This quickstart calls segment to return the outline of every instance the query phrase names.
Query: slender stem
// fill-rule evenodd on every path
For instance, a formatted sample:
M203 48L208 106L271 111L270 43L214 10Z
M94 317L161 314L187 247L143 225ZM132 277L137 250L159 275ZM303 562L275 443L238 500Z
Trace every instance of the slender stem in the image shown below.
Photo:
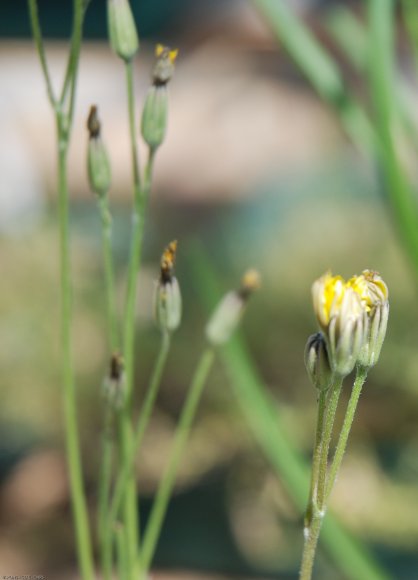
M60 232L61 298L63 367L65 431L71 495L75 528L77 549L82 578L86 580L94 579L94 569L86 500L84 491L77 420L76 395L73 373L71 345L71 322L72 316L70 254L69 239L67 161L67 142L62 138L63 131L59 116L57 125L59 146L58 161L59 217Z
M212 347L208 347L201 356L190 386L175 433L173 447L166 470L160 482L144 536L141 554L141 567L144 575L148 572L155 550L170 497L175 481L180 460L190 432L191 427L201 395L214 360L214 351Z
M315 560L316 550L319 538L320 531L324 514L318 511L316 507L315 508L309 528L304 529L305 540L300 573L299 580L310 580L312 576L313 566Z
M136 123L135 101L134 80L133 61L131 60L125 62L126 82L127 95L128 99L128 108L129 124L131 147L132 166L133 176L134 192L135 200L141 196L141 180L138 151Z
M162 336L161 348L153 371L150 383L140 414L134 436L134 441L130 461L125 463L117 479L110 509L110 520L112 525L116 518L129 476L133 468L135 457L140 449L143 437L151 415L152 411L160 385L162 375L170 348L170 333L164 332Z
M73 29L71 43L71 48L67 67L70 91L70 97L67 111L68 123L68 131L71 131L74 113L75 97L77 81L79 60L81 47L85 11L83 3L83 0L73 0ZM63 85L60 103L63 107L66 98L67 90L65 85L67 81L67 73Z
M146 205L150 190L154 155L151 151L145 170L143 189L135 197L133 216L133 229L131 245L131 251L128 272L128 281L123 334L123 344L126 380L125 385L125 404L119 416L119 445L121 461L121 469L125 469L123 465L129 465L132 449L132 426L130 420L130 415L132 399L134 368L135 336L135 329L137 294L137 284L142 252ZM130 546L129 557L136 559L136 553L139 541L138 505L135 481L131 471L126 485L124 505L124 512L125 532Z
M47 90L48 98L52 107L55 109L57 103L52 84L47 63L41 28L39 18L37 0L28 0L29 13L32 32L39 58Z
M317 500L317 493L319 473L322 443L326 403L327 391L323 390L319 392L318 410L315 441L313 457L311 477L310 491L307 511L306 514L305 527L309 527L313 516Z
M108 325L109 345L114 353L119 347L116 307L115 300L115 287L113 263L112 250L112 220L109 208L107 194L98 198L98 203L100 212L102 231L102 246L105 280L106 300Z
M312 573L322 522L325 515L325 490L328 458L333 426L334 422L342 385L342 381L341 377L336 377L327 395L326 407L324 400L320 401L318 412L318 422L312 479L310 503L309 502L304 535L305 539L300 574L300 580L310 580Z
M118 524L115 530L116 545L118 568L118 576L119 580L128 580L130 577L129 560L128 562L127 546L125 540L125 535L123 527L121 524Z
M100 545L100 552L102 571L104 580L111 580L112 576L113 558L112 533L108 528L108 513L110 493L112 470L113 440L113 409L107 400L106 402L104 423L102 439L103 438L102 448L101 469L99 482L98 507L98 533Z
M325 510L325 490L327 470L328 459L333 427L337 408L342 386L342 377L337 377L334 384L331 388L326 408L323 434L321 450L319 466L317 497L317 503L319 511L322 512Z
M337 477L346 448L349 435L362 388L367 377L368 369L364 367L358 367L356 376L343 424L334 456L330 469L326 486L325 501L327 503Z

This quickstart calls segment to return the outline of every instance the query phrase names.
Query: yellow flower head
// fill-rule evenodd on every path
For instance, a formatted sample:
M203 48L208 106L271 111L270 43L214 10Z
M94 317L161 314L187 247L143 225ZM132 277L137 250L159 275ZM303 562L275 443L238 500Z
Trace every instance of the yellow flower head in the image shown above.
M333 314L340 308L346 289L344 279L340 276L332 276L331 272L327 272L313 284L312 290L314 309L319 322L323 328L327 328Z
M377 272L369 270L364 270L360 276L354 276L347 282L347 286L351 287L358 294L367 313L373 310L376 305L386 303L388 300L388 289L386 284Z

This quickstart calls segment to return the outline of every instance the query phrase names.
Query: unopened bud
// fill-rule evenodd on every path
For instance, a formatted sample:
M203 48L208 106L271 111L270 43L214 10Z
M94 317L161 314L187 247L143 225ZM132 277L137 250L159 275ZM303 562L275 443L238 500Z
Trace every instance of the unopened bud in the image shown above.
M152 150L157 149L162 143L165 137L167 125L168 113L168 99L167 84L171 78L174 72L174 65L178 52L169 48L159 44L156 48L155 54L157 59L152 74L152 85L148 91L144 105L141 121L141 131L143 139Z
M369 270L364 270L360 276L354 276L349 282L359 295L366 312L365 340L362 348L359 354L358 363L362 366L370 368L377 363L386 333L389 312L388 289L386 284L377 272Z
M162 143L165 137L167 125L168 111L168 97L166 85L160 86L153 85L149 88L144 105L141 122L141 133L144 140L152 150L156 150Z
M248 270L244 275L242 279L240 289L227 293L218 305L211 317L206 327L206 336L209 342L214 345L219 345L223 344L229 340L236 329L240 321L246 306L248 299L254 291L258 289L260 285L260 280L258 272L254 270Z
M332 379L332 372L329 361L326 343L325 339L322 333L316 333L308 338L305 350L305 365L312 384L319 390L326 390L330 387Z
M126 61L130 61L139 49L139 41L136 27L129 0L108 0L107 4L108 26L110 41L113 51L121 58Z
M330 365L333 371L343 377L347 375L353 370L364 342L365 322L366 314L359 296L356 291L339 276L333 276L328 272L314 283L312 290L314 309L320 325L326 339Z
M87 158L88 174L90 186L93 192L100 196L104 195L109 191L111 180L111 172L109 159L106 148L100 135L101 127L97 112L97 106L92 106L88 117L87 126L89 133L88 149Z
M170 81L174 73L175 63L178 53L178 49L172 49L166 46L159 44L157 44L155 51L155 55L157 58L152 74L152 78L153 84L158 86L165 85Z
M103 393L109 404L118 409L123 406L124 398L125 394L124 390L125 386L124 369L122 356L118 353L114 353L111 358L108 375L105 378L103 385Z
M182 303L180 289L177 279L173 274L177 247L177 241L172 241L164 251L161 259L160 272L160 277L157 283L154 298L154 309L155 319L160 329L164 332L172 332L176 330L180 324L182 311Z

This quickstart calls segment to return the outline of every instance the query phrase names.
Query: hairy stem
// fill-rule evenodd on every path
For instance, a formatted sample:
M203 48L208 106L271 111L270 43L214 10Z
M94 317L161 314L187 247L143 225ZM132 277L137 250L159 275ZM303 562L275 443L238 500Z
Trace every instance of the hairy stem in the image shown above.
M368 369L364 367L358 367L356 376L347 408L346 413L333 460L330 468L326 486L325 501L327 503L335 483L341 464L346 448L349 435L357 406L362 389L367 377Z

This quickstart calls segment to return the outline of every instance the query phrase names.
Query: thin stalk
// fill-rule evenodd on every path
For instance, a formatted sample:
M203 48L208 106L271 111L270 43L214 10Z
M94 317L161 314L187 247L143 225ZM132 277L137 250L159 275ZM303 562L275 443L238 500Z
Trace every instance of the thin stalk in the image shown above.
M215 354L212 347L207 347L201 357L192 380L175 433L173 446L166 470L160 482L149 519L143 541L141 553L141 568L144 576L148 571L152 561L168 504L175 481L180 460L186 444L201 395L213 363Z
M170 333L164 332L162 336L161 347L152 375L150 383L140 414L134 436L133 446L130 461L125 464L118 476L115 487L110 509L110 521L112 526L116 518L118 513L121 501L124 495L126 485L130 474L133 468L135 457L139 451L141 446L143 437L151 415L161 382L162 375L170 348Z
M32 32L39 58L47 90L48 98L52 107L55 109L57 104L56 98L54 93L47 63L41 28L40 23L38 9L37 0L28 0L29 13Z
M310 580L312 573L320 532L325 513L326 507L324 501L327 470L327 464L334 421L340 395L342 383L342 379L337 377L330 389L324 415L321 419L323 421L323 425L320 444L318 453L319 457L314 459L317 464L315 467L316 475L316 489L313 500L310 504L310 520L304 530L304 535L305 539L302 560L300 575L300 580Z
M129 561L128 562L127 546L125 540L125 535L123 527L120 523L115 529L116 548L117 554L118 572L118 576L119 580L129 580L130 576Z
M106 301L109 342L110 348L114 352L119 348L119 344L115 298L115 288L112 249L112 220L109 208L107 194L98 198L98 202L101 220L102 238L102 247L105 281Z
M374 108L376 129L379 137L379 147L378 151L380 168L385 178L386 192L397 227L399 236L402 240L414 267L416 275L418 271L418 209L414 193L408 180L397 151L394 135L394 123L396 108L396 100L394 76L394 4L393 0L368 0L369 35L369 73L371 94Z
M122 470L129 469L130 459L132 455L133 441L132 425L130 419L133 386L135 339L135 327L137 295L137 282L141 259L146 207L151 185L151 180L154 156L151 151L145 170L143 189L135 200L133 215L133 231L131 245L131 253L129 262L127 295L124 322L123 344L126 380L125 381L126 396L125 404L118 417L119 429L119 448L121 461L120 466ZM126 541L130 544L129 557L131 562L136 561L136 554L138 547L139 539L138 504L135 482L132 472L130 470L125 491L125 496L123 508L125 527Z
M86 500L84 490L77 420L77 410L71 348L71 322L72 318L70 257L69 236L67 162L68 142L62 138L63 130L59 119L57 125L59 146L58 161L59 217L60 235L60 264L61 268L60 279L62 330L61 336L63 356L64 404L65 432L72 504L75 528L77 550L82 579L87 580L94 580L94 569Z
M326 487L325 502L327 503L337 477L346 448L349 435L357 406L362 389L367 377L368 369L365 367L358 367L356 375L343 424L334 456L329 473Z
M322 513L325 509L325 490L328 459L333 427L337 408L342 386L342 377L337 377L334 384L331 388L326 408L322 442L319 467L317 498L318 510Z
M108 527L108 513L110 494L112 470L113 440L113 410L108 401L106 401L104 425L102 439L102 449L101 466L99 482L98 505L98 532L100 547L100 553L102 572L104 580L111 580L112 576L113 560L112 534Z
M306 513L306 518L305 527L309 527L311 522L312 517L316 507L317 499L317 493L319 473L323 433L327 391L322 389L319 394L317 420L315 442L312 465L310 489L307 512Z
M133 61L131 60L125 62L126 82L126 86L128 101L128 108L129 126L131 146L132 168L133 174L134 194L135 200L141 196L141 180L139 160L137 140L136 121L135 102Z

